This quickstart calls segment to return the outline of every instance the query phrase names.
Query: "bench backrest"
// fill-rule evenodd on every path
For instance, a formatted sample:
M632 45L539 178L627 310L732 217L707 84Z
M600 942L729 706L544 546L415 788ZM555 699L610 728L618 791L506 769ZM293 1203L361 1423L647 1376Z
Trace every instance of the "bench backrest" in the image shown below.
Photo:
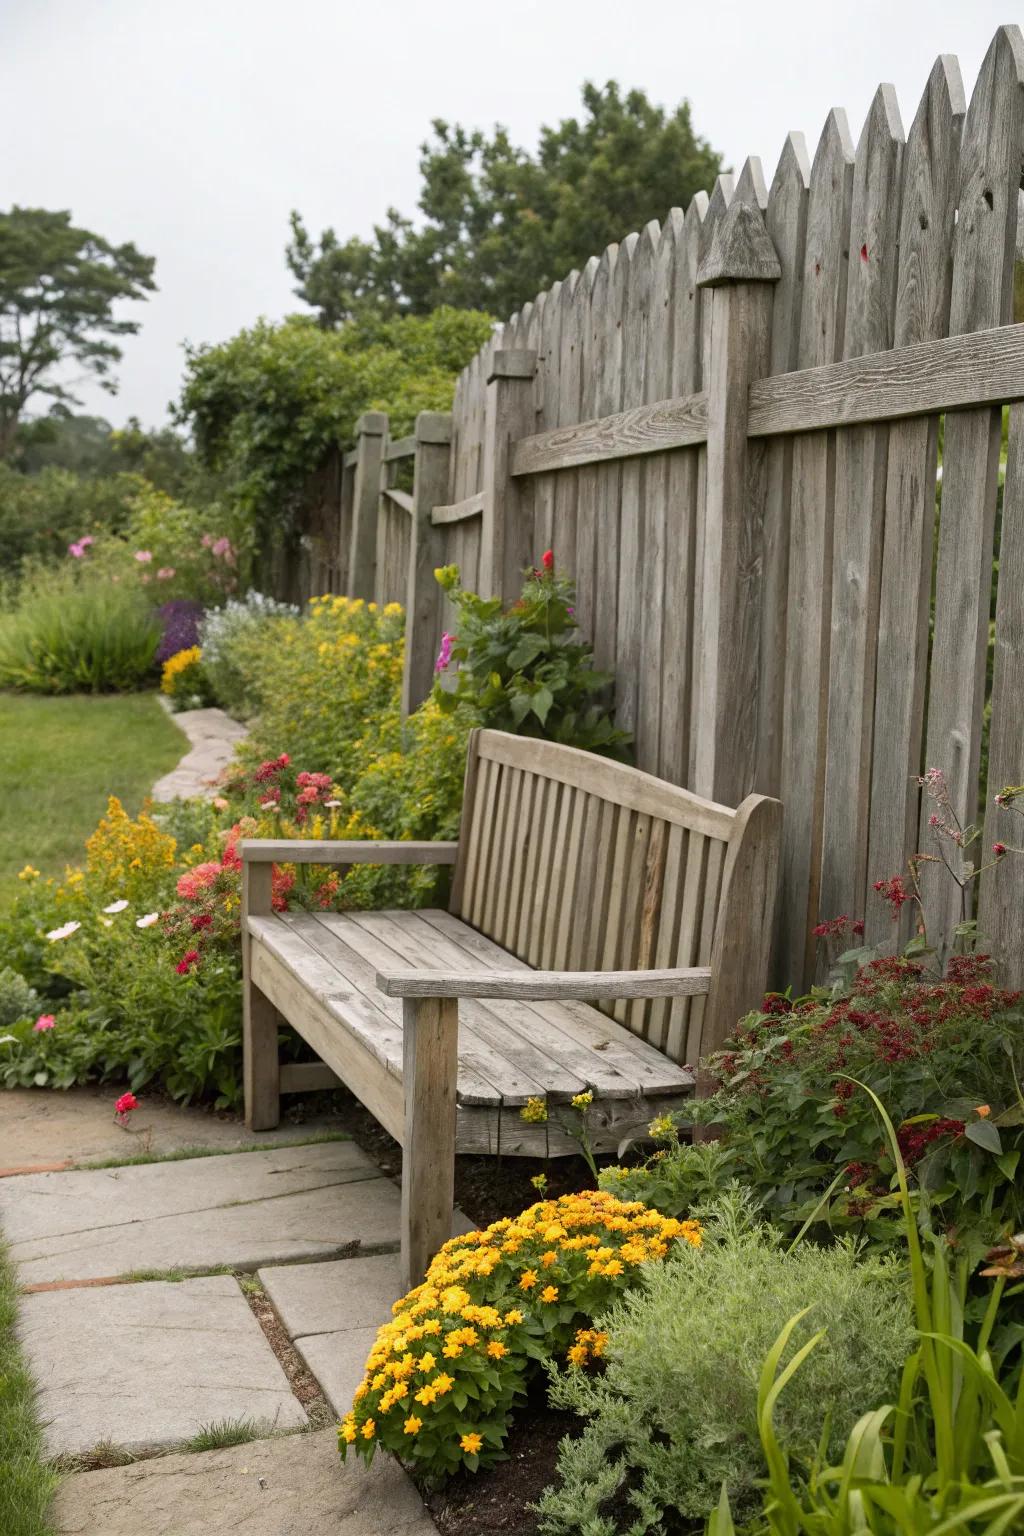
M603 1009L678 1062L692 1064L721 1041L744 1011L757 1004L765 986L773 922L781 812L778 801L752 795L733 811L638 770L577 749L494 731L475 731L470 739L459 850L452 890L452 911L536 969L573 970L713 966L709 997L610 1001Z

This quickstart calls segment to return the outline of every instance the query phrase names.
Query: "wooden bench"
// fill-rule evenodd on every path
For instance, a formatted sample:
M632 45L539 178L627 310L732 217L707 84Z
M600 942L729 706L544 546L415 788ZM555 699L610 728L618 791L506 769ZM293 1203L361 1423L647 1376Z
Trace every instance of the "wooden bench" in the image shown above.
M734 811L633 769L575 749L492 731L476 731L469 741L460 839L457 843L242 841L246 1124L259 1131L279 1123L279 1094L342 1080L403 1146L402 1249L405 1279L414 1283L451 1230L455 1152L538 1155L572 1152L577 1144L560 1126L558 1106L587 1090L595 1097L588 1121L595 1150L611 1152L655 1115L677 1108L694 1090L696 1064L761 997L765 982L776 887L781 805L764 796L750 796ZM270 901L273 862L454 864L449 910L274 913ZM327 1065L278 1066L279 1017L291 1024ZM548 1121L525 1122L519 1112L531 1097L547 1101Z

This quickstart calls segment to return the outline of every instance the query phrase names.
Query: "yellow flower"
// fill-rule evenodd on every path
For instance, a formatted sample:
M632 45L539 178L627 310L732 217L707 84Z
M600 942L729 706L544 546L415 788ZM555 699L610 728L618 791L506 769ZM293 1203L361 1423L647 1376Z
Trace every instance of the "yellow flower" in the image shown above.
M413 1435L417 1434L422 1426L422 1420L414 1415L410 1415L406 1420L404 1426L404 1433L407 1435Z
M375 1433L375 1421L371 1418L365 1421L361 1430L362 1435L365 1440L369 1440L373 1438Z
M436 1388L428 1384L415 1394L415 1401L424 1406L429 1406L434 1403L438 1395Z
M541 1255L541 1262L545 1267L549 1267L557 1262L558 1256L557 1252L553 1250L549 1250Z
M419 1362L419 1371L426 1372L432 1370L436 1362L435 1356L428 1351L421 1356Z
M588 1358L588 1350L584 1345L578 1344L571 1347L567 1352L567 1359L574 1366L578 1367L584 1365Z
M519 1282L519 1288L524 1291L528 1291L536 1285L537 1281L537 1276L535 1271L531 1270L525 1270L521 1276Z
M441 1373L430 1384L436 1391L438 1396L442 1396L451 1390L454 1385L454 1379L447 1374Z
M545 1100L539 1097L531 1097L520 1110L520 1118L527 1123L539 1123L546 1122L548 1118L547 1106Z
M339 1436L350 1444L355 1441L357 1434L354 1424L346 1420L339 1427Z
M559 1291L557 1287L549 1284L541 1293L541 1300L547 1303L553 1303L558 1299Z
M461 1436L460 1441L460 1448L467 1454L477 1454L480 1450L482 1446L482 1436L474 1431Z
M511 1309L505 1313L505 1323L511 1326L523 1323L523 1313L517 1309Z
M18 876L19 880L31 880L39 877L40 871L29 864L26 864L23 869L19 872Z
M507 1348L503 1343L497 1340L491 1340L487 1346L487 1354L493 1358L499 1360L507 1353Z
M593 1101L593 1093L589 1090L573 1096L571 1103L572 1107L581 1112L589 1108Z

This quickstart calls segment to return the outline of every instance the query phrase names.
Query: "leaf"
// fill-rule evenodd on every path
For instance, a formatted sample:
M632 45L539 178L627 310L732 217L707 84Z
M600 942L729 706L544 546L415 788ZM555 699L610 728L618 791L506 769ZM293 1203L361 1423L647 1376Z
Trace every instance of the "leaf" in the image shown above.
M533 696L531 703L531 707L541 724L545 724L549 712L554 702L553 696L548 688L541 686Z
M977 1120L967 1125L964 1133L967 1139L989 1152L997 1156L1002 1153L1002 1144L998 1129L990 1120Z

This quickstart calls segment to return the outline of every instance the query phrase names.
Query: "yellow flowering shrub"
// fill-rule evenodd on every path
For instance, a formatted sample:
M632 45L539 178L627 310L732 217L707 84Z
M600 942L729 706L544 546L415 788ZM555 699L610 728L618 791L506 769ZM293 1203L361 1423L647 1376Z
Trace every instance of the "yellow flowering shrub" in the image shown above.
M613 1299L635 1283L643 1265L664 1259L676 1241L700 1245L700 1224L667 1218L638 1202L623 1203L604 1191L591 1190L537 1203L518 1216L448 1241L433 1261L423 1282L394 1305L393 1319L379 1330L352 1408L339 1426L339 1448L344 1458L350 1447L369 1462L379 1444L418 1464L427 1475L440 1479L464 1465L473 1470L500 1456L514 1406L526 1393L528 1379L542 1363L556 1358L578 1368L601 1356L606 1337L591 1324Z
M132 901L151 891L161 877L175 867L176 843L174 837L162 830L144 809L133 821L116 796L109 796L106 814L86 842L87 868L91 886L101 894Z
M160 688L163 694L169 698L176 707L200 707L209 701L209 690L202 665L202 652L200 646L195 645L176 652L163 663Z

